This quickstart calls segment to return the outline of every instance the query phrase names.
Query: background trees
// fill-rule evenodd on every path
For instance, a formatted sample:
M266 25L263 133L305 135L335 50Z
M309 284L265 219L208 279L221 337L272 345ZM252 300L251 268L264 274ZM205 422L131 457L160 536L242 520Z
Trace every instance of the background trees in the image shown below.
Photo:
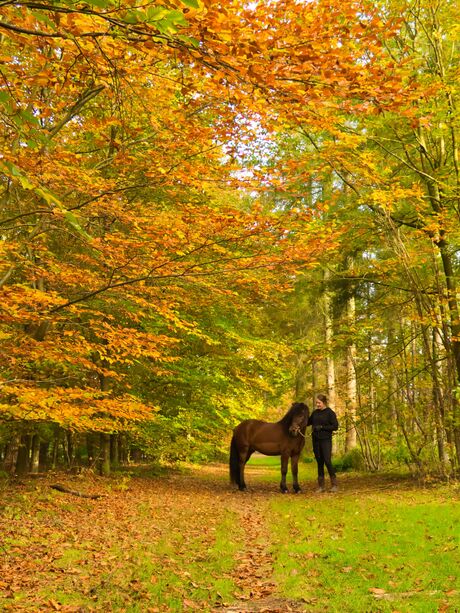
M333 194L330 198L333 219L348 225L343 235L341 261L327 262L326 269L330 281L322 291L335 293L335 354L349 361L340 385L344 416L353 400L351 358L357 375L357 435L368 465L377 468L385 456L397 454L420 467L437 464L440 470L450 472L458 463L458 378L457 359L458 289L458 220L457 147L458 135L457 88L453 81L458 59L458 39L446 6L419 3L387 4L380 18L393 24L396 11L401 14L395 35L382 41L386 53L403 71L398 73L406 84L405 91L418 90L417 98L407 99L395 111L374 100L372 114L350 117L339 125L333 139L313 138L310 130L301 130L333 173ZM323 175L322 183L328 185L332 181Z
M310 403L315 393L329 388L345 425L338 450L360 449L368 467L375 469L390 461L404 459L422 469L437 464L446 474L457 466L460 450L457 385L460 373L458 295L458 119L456 103L457 31L449 27L452 7L415 3L296 3L288 1L249 6L195 1L119 5L100 0L87 4L3 3L0 25L4 58L0 95L2 131L1 194L2 387L3 461L7 470L34 468L61 459L98 458L104 470L129 453L129 441L159 458L204 457L225 446L223 437L237 420L290 402L294 391Z

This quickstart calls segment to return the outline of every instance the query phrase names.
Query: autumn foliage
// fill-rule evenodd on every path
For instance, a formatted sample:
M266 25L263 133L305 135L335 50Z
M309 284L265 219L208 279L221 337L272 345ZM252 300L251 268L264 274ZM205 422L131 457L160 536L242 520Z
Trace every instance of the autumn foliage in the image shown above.
M366 147L366 132L358 128L359 121L377 130L383 117L399 115L409 124L422 122L417 104L434 86L419 78L404 53L395 54L385 42L400 38L404 21L368 2L269 2L253 4L191 0L141 3L104 0L76 3L65 1L55 3L3 2L1 12L2 65L0 86L1 156L1 364L4 375L0 398L1 416L16 437L35 435L38 426L53 424L67 432L115 434L128 431L139 441L150 422L155 441L176 441L195 431L213 448L217 432L227 431L235 418L277 403L291 389L295 355L278 316L298 278L337 253L341 241L354 222L327 213L342 198L343 186L351 186L358 195L351 206L369 205L379 212L390 189L394 199L421 198L419 186L386 184L381 161ZM320 197L306 197L312 186L329 181L332 188ZM377 188L370 197L357 193L371 184Z

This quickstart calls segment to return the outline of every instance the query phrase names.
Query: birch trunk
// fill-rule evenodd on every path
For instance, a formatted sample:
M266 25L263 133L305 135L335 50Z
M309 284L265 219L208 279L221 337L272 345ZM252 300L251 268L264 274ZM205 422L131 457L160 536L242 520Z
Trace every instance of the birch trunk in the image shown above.
M347 377L347 393L346 416L346 432L345 451L349 451L357 446L356 422L357 398L357 386L356 369L355 365L356 361L356 346L353 339L353 332L355 325L355 316L356 312L355 297L350 295L347 302L347 313L348 327L350 331L350 341L347 348L347 359L346 363Z

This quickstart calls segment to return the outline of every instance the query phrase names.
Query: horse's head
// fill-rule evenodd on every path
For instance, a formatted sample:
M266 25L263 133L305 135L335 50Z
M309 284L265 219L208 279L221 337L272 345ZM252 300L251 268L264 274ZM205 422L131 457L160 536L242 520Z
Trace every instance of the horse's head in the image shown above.
M291 408L292 414L292 419L289 428L289 432L291 436L296 436L304 430L307 424L309 416L309 411L308 406L304 403L298 402L293 404Z

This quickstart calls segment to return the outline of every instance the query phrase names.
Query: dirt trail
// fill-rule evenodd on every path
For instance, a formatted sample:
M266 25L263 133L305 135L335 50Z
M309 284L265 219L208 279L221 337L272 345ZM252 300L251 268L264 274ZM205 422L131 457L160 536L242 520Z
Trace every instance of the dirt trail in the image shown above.
M199 471L196 476L199 482L203 483L203 478L213 484L213 495L222 496L222 502L239 517L239 523L244 532L244 549L236 556L237 564L232 573L232 577L238 589L238 597L235 603L213 609L217 613L286 613L300 611L305 611L305 603L279 598L276 594L276 582L273 576L273 559L270 549L270 533L266 518L270 501L274 496L281 495L277 490L278 476L274 477L273 482L262 482L256 478L258 474L266 474L267 471L252 467L247 468L248 478L252 484L247 493L229 489L228 480L228 466L212 465Z
M213 609L214 613L285 613L312 610L307 603L279 598L277 594L276 580L273 574L273 558L270 552L270 535L267 520L270 502L277 496L290 496L294 494L281 494L278 489L279 474L273 470L273 480L267 481L263 478L270 469L247 466L247 479L250 484L248 492L240 492L229 487L228 480L228 467L224 465L211 465L192 472L183 483L183 487L190 488L192 481L198 488L208 487L215 504L224 504L238 516L240 525L244 531L244 549L236 557L238 562L232 573L232 577L238 589L238 598L233 604ZM414 481L382 476L377 483L373 477L341 475L341 491L333 496L364 494L399 487L411 489L416 486ZM312 481L303 484L301 496L315 496L316 482ZM185 478L177 479L177 486ZM326 493L319 496L328 496L332 494Z
M244 612L285 613L291 611L305 611L304 607L299 603L282 599L276 597L276 583L273 577L273 559L269 550L270 540L268 530L262 509L266 506L266 497L262 494L252 495L236 494L240 499L237 504L233 505L240 517L240 522L245 534L245 548L237 557L238 563L233 573L235 583L241 591L238 601L230 606L225 607L223 611L236 613Z
M158 478L128 476L105 479L94 476L51 475L17 481L0 490L0 610L19 612L60 610L64 613L124 611L166 612L196 610L191 595L199 589L204 595L212 582L204 578L200 585L189 575L188 566L199 561L193 552L197 546L205 566L208 562L206 551L212 551L224 509L235 515L241 549L234 555L236 564L225 576L237 586L226 603L208 599L206 609L217 612L285 613L306 610L306 603L278 599L268 520L271 502L281 495L278 490L279 474L275 471L248 467L249 492L243 494L229 487L227 465L213 465ZM346 495L392 487L383 480L375 481L353 477L339 495ZM157 568L164 569L170 583L160 588L183 605L172 609L154 595ZM104 495L101 499L94 500L52 490L50 486L58 480L71 490ZM304 491L299 496L312 496L315 485L312 481L304 483ZM266 480L267 472L272 472L273 479Z

